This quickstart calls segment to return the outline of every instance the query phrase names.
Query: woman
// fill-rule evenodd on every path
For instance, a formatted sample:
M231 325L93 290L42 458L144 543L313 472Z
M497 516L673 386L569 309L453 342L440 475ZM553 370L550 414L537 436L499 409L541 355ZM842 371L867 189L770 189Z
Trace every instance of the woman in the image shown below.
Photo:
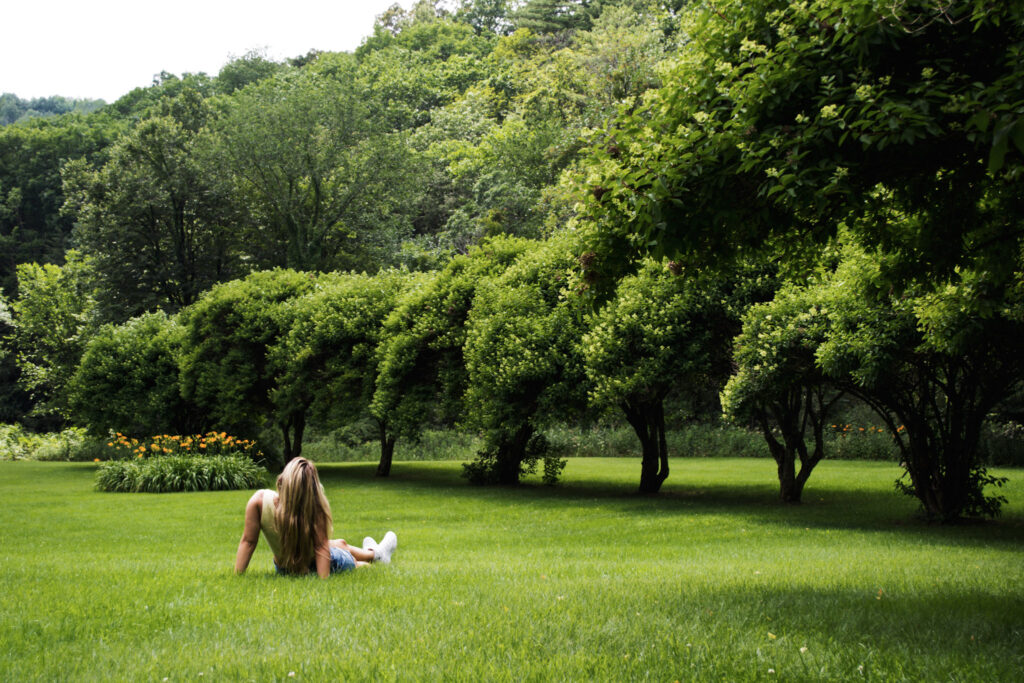
M261 530L273 553L275 567L279 573L304 574L314 571L325 580L330 574L348 570L375 562L388 563L397 545L397 537L389 530L379 545L367 536L361 549L351 546L342 539L330 540L332 525L331 511L314 464L301 457L290 461L277 479L277 491L262 489L253 494L246 506L244 531L236 554L235 573L244 573L256 548Z

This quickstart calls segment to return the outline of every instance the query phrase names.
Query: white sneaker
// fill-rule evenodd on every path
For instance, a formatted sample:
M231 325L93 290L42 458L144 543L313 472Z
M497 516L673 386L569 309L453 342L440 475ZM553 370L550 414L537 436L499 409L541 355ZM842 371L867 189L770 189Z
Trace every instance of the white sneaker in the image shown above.
M388 531L382 539L379 545L374 549L375 561L385 564L390 563L391 557L397 546L397 535L392 531Z
M364 537L362 545L362 549L369 551L373 551L377 548L378 544L372 537Z

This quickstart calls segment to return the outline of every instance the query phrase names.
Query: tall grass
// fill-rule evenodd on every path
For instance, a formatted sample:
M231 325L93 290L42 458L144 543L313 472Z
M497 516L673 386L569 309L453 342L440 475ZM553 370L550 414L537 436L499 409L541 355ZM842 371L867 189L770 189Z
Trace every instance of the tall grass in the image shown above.
M375 478L373 463L321 464L321 475L334 512L336 534L352 540L394 529L400 537L394 562L329 579L276 577L262 541L245 577L230 572L249 491L130 495L93 492L94 464L0 462L0 526L4 531L0 567L0 670L6 680L468 680L735 680L1017 681L1024 675L1024 484L1018 470L996 470L1009 478L1005 516L992 523L947 527L917 521L914 502L892 492L896 464L826 460L814 473L801 506L778 505L773 463L767 459L676 458L662 493L651 498L632 495L640 467L634 458L571 459L559 487L478 488L465 485L457 463L397 463L389 480Z

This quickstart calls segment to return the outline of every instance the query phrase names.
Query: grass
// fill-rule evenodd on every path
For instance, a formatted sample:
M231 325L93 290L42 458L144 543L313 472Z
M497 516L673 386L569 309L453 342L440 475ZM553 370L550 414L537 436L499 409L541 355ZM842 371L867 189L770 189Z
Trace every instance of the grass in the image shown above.
M1015 681L1024 677L1024 487L1020 470L996 470L1012 479L1004 491L1010 501L1002 518L990 523L949 527L927 525L914 518L914 502L892 492L896 466L875 462L825 462L814 472L801 507L777 504L772 461L749 459L676 459L662 495L634 496L640 466L635 459L571 459L558 488L528 484L517 489L473 488L459 479L459 463L396 463L391 480L375 479L373 463L321 464L321 473L335 512L337 534L356 541L394 528L400 537L394 564L321 580L274 577L267 548L261 542L248 574L235 578L231 569L248 492L106 494L93 491L93 463L0 462L0 527L4 546L0 558L0 670L6 680L291 680L466 680L913 680Z

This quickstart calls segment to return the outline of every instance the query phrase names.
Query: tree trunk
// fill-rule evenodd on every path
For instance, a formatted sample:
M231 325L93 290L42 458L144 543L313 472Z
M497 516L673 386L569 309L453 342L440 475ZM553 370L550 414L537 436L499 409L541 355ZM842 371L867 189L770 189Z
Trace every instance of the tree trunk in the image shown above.
M497 483L503 485L514 485L519 483L521 464L525 458L527 444L533 433L533 427L527 424L520 427L510 439L504 441L499 445L495 465L495 471Z
M396 438L388 434L386 424L382 420L379 424L379 436L381 451L381 457L376 472L376 476L381 477L385 477L389 476L391 468Z
M789 503L800 503L803 489L803 484L806 480L805 476L801 482L796 476L794 459L790 453L790 457L785 457L781 461L777 461L778 476L780 484L780 496L782 501Z
M282 432L284 447L283 456L286 464L301 455L303 436L305 424L305 413L291 414L288 419L280 424Z
M641 474L639 492L645 494L657 493L669 474L669 466L664 421L663 401L657 400L650 403L638 403L624 402L621 406L641 443L642 451Z

